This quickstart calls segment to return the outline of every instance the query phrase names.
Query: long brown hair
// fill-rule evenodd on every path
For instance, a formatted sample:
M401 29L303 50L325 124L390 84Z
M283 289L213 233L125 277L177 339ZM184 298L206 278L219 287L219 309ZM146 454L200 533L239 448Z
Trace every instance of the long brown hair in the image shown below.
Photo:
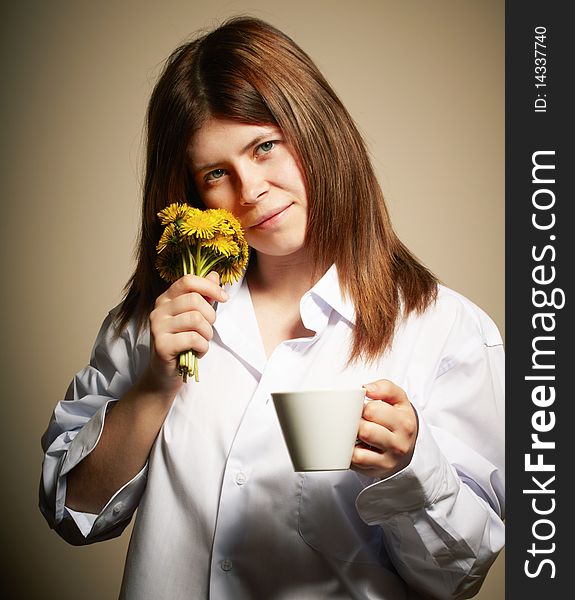
M156 213L173 201L185 201L194 206L202 206L189 170L188 148L191 135L210 117L226 118L246 123L274 124L280 127L299 160L306 182L308 197L308 217L306 244L317 272L322 272L335 262L343 294L353 301L356 317L350 359L374 360L391 344L399 315L423 311L436 297L438 280L410 252L396 236L362 138L349 114L309 56L281 31L258 19L236 16L210 32L176 49L169 58L151 96L147 116L147 152L141 228L136 269L128 284L117 322L120 331L132 317L142 327L153 307L156 298L166 287L154 269L155 247L161 232Z

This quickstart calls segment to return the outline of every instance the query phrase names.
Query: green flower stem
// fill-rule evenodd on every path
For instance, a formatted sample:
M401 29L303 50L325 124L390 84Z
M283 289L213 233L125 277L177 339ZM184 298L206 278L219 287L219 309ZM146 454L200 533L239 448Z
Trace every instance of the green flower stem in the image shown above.
M221 261L224 257L222 256L214 256L210 262L208 259L210 257L205 257L203 261L202 267L202 271L204 275L204 276L208 274L213 268L213 267Z
M215 255L207 249L203 254L201 243L198 241L194 248L187 244L187 252L182 252L182 261L183 275L194 274L201 277L205 277L220 262L226 258L221 255ZM188 376L194 376L195 381L199 383L199 374L198 357L195 351L191 350L179 354L178 369L180 374L186 383Z
M198 241L196 245L196 252L195 269L196 275L200 276L201 270L201 244L199 240Z
M190 246L187 246L187 258L185 253L182 254L183 275L192 274L199 276L206 276L212 269L212 267L220 261L222 257L217 256L209 260L210 256L202 256L201 243L195 244L195 257ZM198 357L195 351L189 350L180 354L179 359L179 371L186 383L188 376L194 376L195 381L199 383L199 370Z
M194 261L194 258L191 251L190 247L188 245L187 249L189 261L189 273L198 275L197 274L197 261Z
M199 241L196 245L196 250L195 265L194 263L192 254L189 248L188 250L190 261L190 266L195 267L194 271L197 276L200 276L200 271L199 267L201 258L200 248L201 248ZM195 382L199 382L199 371L198 358L196 352L192 352L193 358L193 362L191 365L190 363L191 373L189 374L194 375ZM192 356L189 356L189 359L192 360Z
M180 353L178 361L178 370L185 384L187 381L188 375L195 375L195 380L199 382L197 367L197 358L194 352L190 350ZM183 275L193 273L193 258L188 247L188 252L189 264L187 263L185 254L182 254L182 261Z

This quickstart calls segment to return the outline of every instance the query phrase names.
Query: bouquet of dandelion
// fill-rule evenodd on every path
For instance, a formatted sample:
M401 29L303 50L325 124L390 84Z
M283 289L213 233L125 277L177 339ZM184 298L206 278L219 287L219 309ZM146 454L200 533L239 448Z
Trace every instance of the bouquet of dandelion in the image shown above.
M232 283L241 277L248 261L248 247L239 221L226 209L215 209L201 210L182 203L173 203L158 213L161 223L165 227L156 248L157 252L156 266L162 278L171 284L184 275L191 274L204 277L211 271L219 272L221 284ZM198 361L196 353L191 350L179 354L178 369L185 383L189 375L194 377L199 382Z

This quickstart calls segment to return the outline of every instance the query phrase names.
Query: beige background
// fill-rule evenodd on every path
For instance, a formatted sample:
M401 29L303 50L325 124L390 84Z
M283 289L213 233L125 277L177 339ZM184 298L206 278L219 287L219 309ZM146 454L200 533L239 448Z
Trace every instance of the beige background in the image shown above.
M259 0L245 1L199 0L134 1L36 0L4 6L0 39L2 54L1 218L2 296L2 502L3 583L14 598L111 599L117 595L129 535L91 547L70 547L50 530L37 509L37 487L41 461L40 438L72 375L86 363L97 328L107 311L120 300L121 288L131 273L133 244L137 230L142 158L142 128L146 103L160 66L171 50L196 30L238 12L255 14L282 28L311 54L341 97L365 135L400 236L443 281L481 305L503 329L504 9L503 0L367 1ZM496 600L503 599L503 560L500 556L479 597Z

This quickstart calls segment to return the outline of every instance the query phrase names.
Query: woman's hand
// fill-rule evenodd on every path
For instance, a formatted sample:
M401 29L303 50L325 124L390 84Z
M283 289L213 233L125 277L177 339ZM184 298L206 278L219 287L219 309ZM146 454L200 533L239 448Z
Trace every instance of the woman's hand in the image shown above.
M152 350L149 366L138 381L112 407L106 417L103 431L95 448L69 472L66 493L66 505L70 508L98 515L114 493L134 477L144 466L176 394L184 382L178 372L176 358L180 352L192 349L204 355L213 336L212 326L215 321L215 311L210 303L214 301L225 302L228 296L219 288L219 276L214 272L204 278L188 275L181 278L157 298L154 309L150 315L150 329L152 341Z
M150 315L150 328L152 344L151 360L147 375L147 383L157 388L175 393L183 383L177 368L177 357L182 352L193 350L201 357L206 353L213 335L212 326L215 322L216 314L212 305L214 301L223 302L227 301L227 295L219 286L219 275L212 271L206 278L187 274L171 285L169 289L157 298L154 309Z
M358 437L360 441L354 450L352 458L352 468L373 477L385 478L399 471L408 465L411 459L417 437L418 425L416 414L404 390L390 381L382 379L364 386L366 390L366 397L371 400L365 404L359 426Z

